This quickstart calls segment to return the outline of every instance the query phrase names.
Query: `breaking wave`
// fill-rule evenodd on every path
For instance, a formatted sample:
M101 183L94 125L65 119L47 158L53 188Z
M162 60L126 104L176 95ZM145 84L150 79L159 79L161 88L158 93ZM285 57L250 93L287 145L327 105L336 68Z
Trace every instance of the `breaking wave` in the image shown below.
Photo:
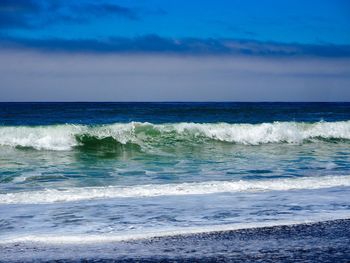
M339 122L318 122L314 123L294 122L279 122L255 124L203 123L180 123L158 124L133 122L94 126L68 124L64 125L36 126L4 126L0 127L0 145L4 146L23 147L28 147L40 150L69 150L75 147L88 147L92 148L97 147L120 147L127 145L132 145L143 148L165 146L183 142L198 143L216 141L247 145L255 145L271 143L284 143L299 144L312 141L330 141L335 142L339 141L350 140L350 121L341 121Z
M100 199L119 198L164 196L173 195L191 195L210 194L230 192L250 192L273 191L282 191L306 189L315 189L345 186L350 186L350 176L326 176L322 177L309 177L252 181L245 180L235 181L214 181L194 183L166 184L162 184L127 186L90 187L78 188L54 189L50 189L35 191L0 194L0 204L38 204L43 203L66 202Z

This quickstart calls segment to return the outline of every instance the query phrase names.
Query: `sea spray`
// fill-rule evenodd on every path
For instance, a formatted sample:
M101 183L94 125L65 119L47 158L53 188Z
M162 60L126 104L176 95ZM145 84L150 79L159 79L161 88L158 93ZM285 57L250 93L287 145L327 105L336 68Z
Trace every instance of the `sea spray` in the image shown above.
M98 145L99 141L104 144L109 143L116 144L131 144L138 145L143 148L156 147L184 142L199 143L214 141L218 141L237 144L250 145L256 145L274 143L280 143L301 144L306 142L319 141L325 141L350 140L350 121L341 121L337 122L317 122L313 123L299 122L279 122L255 124L204 123L180 123L158 124L136 122L89 126L68 124L64 125L32 126L10 126L0 127L0 145L4 146L21 147L30 147L39 150L70 150L77 146L91 143Z

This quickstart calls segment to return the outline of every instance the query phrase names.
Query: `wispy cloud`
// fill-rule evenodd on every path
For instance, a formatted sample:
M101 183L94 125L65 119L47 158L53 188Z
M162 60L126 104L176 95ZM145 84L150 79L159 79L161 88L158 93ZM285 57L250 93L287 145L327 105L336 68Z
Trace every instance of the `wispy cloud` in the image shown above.
M65 1L49 1L45 2L36 0L0 0L0 29L23 28L27 29L32 28L44 27L50 25L62 22L71 23L85 23L94 18L110 16L114 16L132 20L139 20L139 15L136 9L112 3L106 3L102 1L96 3L82 2L77 2L73 1L69 2Z
M29 12L37 10L38 6L36 2L31 0L1 0L0 3L0 12Z
M31 27L31 23L28 16L37 14L40 9L40 7L37 2L29 0L2 0L0 3L0 29L7 28L5 29L12 28L27 28Z
M261 56L306 56L329 57L350 57L350 45L340 45L322 44L318 45L296 44L288 44L272 42L261 42L253 40L220 39L210 38L205 39L195 38L184 38L180 39L172 38L166 38L156 35L146 35L134 38L116 37L112 37L104 40L88 39L36 39L14 38L7 37L0 40L0 48L24 49L28 49L46 52L90 53L145 53L191 55L238 55Z
M72 8L73 10L78 12L82 12L88 15L103 16L110 15L114 15L122 17L133 20L137 20L139 19L139 15L137 13L135 9L126 7L120 5L107 3L99 3L97 4L92 4L77 6Z

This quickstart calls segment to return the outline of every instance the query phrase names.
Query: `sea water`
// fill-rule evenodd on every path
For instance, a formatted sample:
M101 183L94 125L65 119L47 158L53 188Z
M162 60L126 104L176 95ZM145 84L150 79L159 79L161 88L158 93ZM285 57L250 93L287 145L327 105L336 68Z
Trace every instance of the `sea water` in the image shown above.
M66 242L90 242L128 239L164 235L202 232L294 223L313 222L350 217L350 103L0 103L0 243L21 241Z

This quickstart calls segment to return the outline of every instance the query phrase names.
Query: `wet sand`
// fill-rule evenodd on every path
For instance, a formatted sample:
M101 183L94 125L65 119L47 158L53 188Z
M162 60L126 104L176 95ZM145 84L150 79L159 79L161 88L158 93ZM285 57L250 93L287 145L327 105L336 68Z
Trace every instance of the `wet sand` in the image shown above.
M64 244L20 243L0 245L1 258L0 262L350 262L350 219L343 219L316 223L269 227L197 234L172 236L117 242L90 244Z

